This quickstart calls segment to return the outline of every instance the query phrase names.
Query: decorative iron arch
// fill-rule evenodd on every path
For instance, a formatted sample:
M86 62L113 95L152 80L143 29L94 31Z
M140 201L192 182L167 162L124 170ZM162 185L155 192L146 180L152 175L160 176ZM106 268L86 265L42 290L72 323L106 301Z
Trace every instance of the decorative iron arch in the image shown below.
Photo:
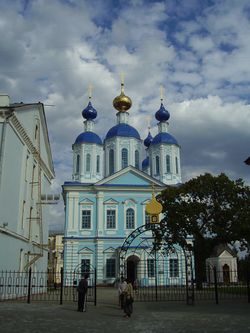
M178 255L182 255L185 260L185 274L186 294L186 298L187 304L194 304L194 294L193 271L193 255L192 251L187 247L189 246L184 247L179 244L174 244L171 239L167 238L165 234L164 227L160 224L146 224L139 227L129 234L122 245L120 249L119 256L119 277L127 277L126 266L128 257L132 256L138 253L143 250L147 256L153 258L156 262L160 256L168 256L172 253L179 251ZM151 232L151 236L150 234L143 236L147 232Z

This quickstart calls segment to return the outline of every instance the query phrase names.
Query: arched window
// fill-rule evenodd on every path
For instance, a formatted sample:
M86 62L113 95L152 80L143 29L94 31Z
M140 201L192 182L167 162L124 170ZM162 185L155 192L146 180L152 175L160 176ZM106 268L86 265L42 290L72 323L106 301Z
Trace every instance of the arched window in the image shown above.
M134 229L135 227L135 217L134 210L132 208L128 208L126 212L126 229Z
M125 148L123 148L122 151L122 168L124 168L128 166L128 150Z
M112 148L109 152L109 173L112 174L114 173L114 151Z
M76 173L79 173L80 167L80 156L78 153L76 160Z
M86 172L90 172L91 166L91 155L88 153L86 156Z
M145 210L145 228L148 229L150 228L151 217L150 214L148 214Z
M100 157L101 156L97 155L96 164L96 172L99 173L100 173Z
M137 149L135 152L135 167L139 169L139 152Z
M170 155L166 155L166 172L169 173L171 172L170 161Z
M159 175L160 171L160 165L159 160L159 156L156 156L156 161L155 159L156 165L156 174Z
M179 172L178 162L178 158L176 156L175 158L176 170L176 174L180 173Z

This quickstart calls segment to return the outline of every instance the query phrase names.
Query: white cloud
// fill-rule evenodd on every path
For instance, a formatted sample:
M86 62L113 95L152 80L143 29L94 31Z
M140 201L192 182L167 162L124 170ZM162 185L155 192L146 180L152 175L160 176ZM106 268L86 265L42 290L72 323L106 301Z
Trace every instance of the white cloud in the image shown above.
M147 134L147 117L151 116L152 135L158 133L154 115L160 104L159 87L162 83L166 89L165 105L171 114L169 131L177 138L182 147L182 168L184 181L203 172L219 173L224 171L234 178L242 177L250 182L249 169L242 163L249 154L249 134L250 116L249 95L250 71L249 67L250 41L250 29L248 1L217 1L209 7L198 1L182 1L177 7L174 1L151 2L134 0L129 2L91 1L50 1L38 0L30 1L24 12L21 1L2 1L2 9L0 15L0 27L3 32L0 36L0 91L8 93L13 101L34 102L40 101L52 106L45 107L57 177L53 185L53 190L59 191L62 183L71 178L72 157L71 146L75 139L83 130L81 111L88 103L87 87L90 82L94 85L93 103L98 112L96 123L96 132L103 138L111 126L116 123L112 100L119 92L119 73L125 70L125 92L132 98L133 106L130 112L131 124L137 128L143 140ZM62 223L63 215L62 203L52 209L54 224Z

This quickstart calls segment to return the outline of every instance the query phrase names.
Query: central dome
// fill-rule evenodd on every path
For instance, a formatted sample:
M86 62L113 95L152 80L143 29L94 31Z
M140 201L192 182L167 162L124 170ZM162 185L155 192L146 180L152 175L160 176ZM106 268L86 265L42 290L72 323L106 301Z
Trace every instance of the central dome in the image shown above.
M111 128L108 132L105 139L109 139L117 136L126 137L132 137L137 139L140 140L140 136L137 130L133 127L127 124L121 123L120 123Z

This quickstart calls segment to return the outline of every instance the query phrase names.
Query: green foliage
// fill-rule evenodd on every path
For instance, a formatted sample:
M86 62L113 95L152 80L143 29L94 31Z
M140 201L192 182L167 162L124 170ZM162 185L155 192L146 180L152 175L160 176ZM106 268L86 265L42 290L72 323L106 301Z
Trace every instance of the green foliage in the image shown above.
M243 248L249 248L250 242L250 188L244 184L241 179L235 181L231 180L224 174L217 176L213 176L207 173L196 178L192 179L178 187L170 187L161 193L159 198L163 206L164 218L161 223L165 230L165 234L174 241L185 246L187 236L192 236L196 242L202 245L207 240L210 244L209 248L221 243L233 243L238 240Z

